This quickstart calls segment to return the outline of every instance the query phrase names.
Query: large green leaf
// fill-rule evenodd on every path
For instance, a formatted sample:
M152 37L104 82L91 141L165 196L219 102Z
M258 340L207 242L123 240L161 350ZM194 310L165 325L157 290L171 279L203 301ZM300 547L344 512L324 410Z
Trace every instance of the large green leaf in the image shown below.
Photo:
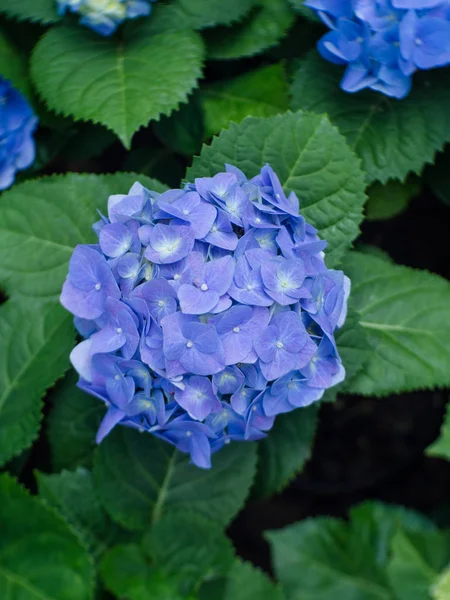
M430 536L430 539L437 534L433 524L417 513L399 507L370 502L355 507L350 513L349 522L326 518L308 519L279 531L268 532L267 536L271 544L276 573L284 587L289 600L402 600L392 593L386 569L391 560L391 551L399 531L407 532L411 536Z
M295 475L299 473L310 456L317 425L318 405L314 405L307 408L296 409L290 413L278 416L274 426L267 437L259 443L258 450L259 456L258 467L254 491L255 495L261 497L267 497L282 490Z
M188 179L213 175L224 170L224 163L231 163L242 169L249 178L255 176L265 163L270 163L278 175L286 191L294 191L300 200L301 212L308 221L318 228L320 235L328 241L330 250L337 257L351 245L353 239L357 236L362 218L362 206L365 200L364 187L364 177L359 167L359 162L337 130L331 125L326 117L298 112L294 114L290 113L265 119L247 118L239 125L233 124L208 146L204 146L200 157L195 158L193 166L187 173Z
M93 595L93 569L88 555L75 534L61 517L37 499L30 496L26 491L7 475L1 475L0 483L0 597L5 600L90 600Z
M56 472L65 469L73 469L79 466L91 467L95 445L95 436L104 414L104 403L77 388L76 383L79 377L72 369L56 386L49 396L51 407L47 420L47 435L49 443L53 468Z
M329 518L306 519L279 531L273 531L267 534L272 549L276 574L284 587L288 600L334 600L338 599L353 600L393 600L384 572L374 561L370 548L362 545L354 547L352 539L349 535L344 522Z
M387 567L388 578L394 591L396 600L425 600L429 598L428 592L431 586L437 582L439 573L450 562L450 534L446 532L407 532L399 530L394 535L391 547L391 557Z
M346 371L346 378L343 384L339 385L339 390L344 389L356 374L359 373L369 359L371 354L371 348L369 344L366 332L360 324L360 315L355 311L350 308L347 315L345 323L342 328L337 331L335 337L336 343L344 366ZM352 297L350 302L352 305Z
M305 0L289 0L294 9L299 12L302 16L314 21L320 21L319 17L316 14L314 10L306 6L305 5Z
M448 205L450 204L450 175L449 171L450 161L450 145L447 145L444 152L440 153L437 157L435 163L425 171L425 179L427 183L431 188L435 195L444 203Z
M436 275L393 264L377 257L354 252L350 253L344 264L344 270L352 281L352 305L360 313L360 324L366 332L372 351L364 369L349 383L348 390L354 393L382 395L404 391L450 385L450 283Z
M103 582L107 588L122 600L182 600L177 591L177 581L171 581L159 570L151 566L142 549L136 544L114 546L104 557L100 566L100 572Z
M270 580L268 576L250 563L236 560L231 570L228 575L225 590L224 600L283 600L283 594L280 588Z
M102 38L96 34L78 27L60 27L49 30L34 48L31 64L33 81L50 108L76 119L87 120L101 123L115 132L126 147L130 146L132 137L136 130L150 121L170 112L186 99L201 74L203 55L203 45L199 35L189 30L152 35L145 22L129 28L122 41Z
M37 477L39 488L39 494L47 503L55 508L79 533L94 556L98 557L108 548L119 535L119 529L110 519L101 506L96 495L91 472L84 468L79 468L75 471L63 471L58 474L50 474L38 473Z
M283 37L294 21L295 17L286 0L261 0L258 6L240 23L232 28L228 27L219 28L206 33L207 48L208 58L219 60L237 59L237 58L254 56L276 45Z
M0 399L0 465L29 446L37 436L41 418L41 399L46 389L62 376L69 365L69 354L73 346L75 337L70 315L57 305L51 304L36 306L30 303L8 302L0 307Z
M4 13L6 16L21 20L25 20L49 24L58 21L59 17L57 13L56 0L0 0L0 13Z
M28 71L28 67L25 55L18 49L0 28L0 75L11 81L14 86L24 93L27 97L31 97L31 92Z
M427 448L426 453L429 456L441 458L448 460L450 460L450 403L448 403L445 418L441 430L439 437Z
M222 0L173 0L169 3L157 3L153 9L152 16L150 20L152 31L174 30L187 29L202 29L218 25L228 25L243 18L254 5L258 3L258 0L228 0L225 2Z
M180 590L184 595L198 589L205 580L226 575L233 563L234 557L234 552L231 542L225 535L220 525L202 515L186 511L181 512L169 513L152 526L150 531L144 538L144 548L149 557L151 557L156 565L171 578L180 577Z
M384 183L391 178L403 179L411 171L419 173L425 164L432 162L435 154L450 138L450 115L447 107L450 102L450 89L448 75L444 72L425 72L415 76L413 90L408 97L400 101L372 91L349 94L342 91L338 85L343 74L342 68L326 62L314 52L302 62L294 78L292 88L292 107L317 113L326 113L347 139L350 145L361 158L369 181L378 180Z
M202 90L201 95L203 104L206 134L206 138L218 133L232 122L239 123L248 116L261 117L269 117L287 111L288 105L287 82L282 64L278 64L250 71L234 79L209 85Z
M255 473L256 453L255 445L250 443L232 444L214 455L211 470L203 470L190 464L188 456L179 452L166 442L159 440L153 436L122 427L113 431L100 446L95 462L94 471L98 494L105 507L113 518L126 527L137 530L146 528L150 523L158 521L167 510L190 508L222 524L228 523L244 504Z
M96 239L91 226L98 218L97 209L105 211L108 198L111 194L126 193L137 179L148 188L162 191L166 188L161 184L144 176L126 173L117 173L113 175L91 175L72 174L25 182L2 194L0 201L0 285L10 296L21 295L40 297L53 297L58 296L67 273L68 261L76 244L95 243Z

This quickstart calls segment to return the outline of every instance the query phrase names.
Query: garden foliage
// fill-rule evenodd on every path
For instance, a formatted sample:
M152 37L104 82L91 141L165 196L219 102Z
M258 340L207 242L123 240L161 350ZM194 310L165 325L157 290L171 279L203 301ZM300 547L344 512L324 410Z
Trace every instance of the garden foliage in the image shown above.
M0 598L69 600L118 599L139 600L447 600L450 596L450 536L430 518L400 507L370 501L352 509L348 521L320 516L265 533L274 571L273 579L237 554L225 530L244 506L279 493L296 477L312 454L321 405L341 394L387 398L399 393L450 387L450 283L440 275L396 263L380 249L358 244L364 220L379 221L402 213L426 189L449 205L450 86L446 34L450 13L447 1L359 0L347 2L288 0L70 0L0 0L0 469ZM239 391L243 349L232 346L227 359L215 342L215 358L182 363L180 351L155 352L139 315L144 297L156 307L150 321L168 337L180 333L177 319L200 320L222 301L244 309L235 327L245 326L257 313L256 326L265 335L276 303L285 307L270 326L319 342L304 313L316 314L301 293L318 274L337 274L343 303L345 275L352 282L345 322L337 308L327 335L327 367L319 394L306 400L297 379L312 378L312 368L293 381L288 374L307 367L277 359L256 348L255 363L270 386L253 422L246 407L235 410L235 430L216 423L213 415L229 408ZM302 272L296 255L268 234L278 258L249 254L258 277L259 293L249 300L236 278L234 263L241 261L237 240L260 224L230 218L230 189L214 190L233 175L233 192L247 190L244 174L272 204L278 192L285 202L266 222L277 231L284 225L294 239L294 222L307 223L308 240L318 244L314 265ZM94 353L73 351L95 337L115 365L133 361L144 346L155 374L173 367L173 377L189 376L192 394L168 387L151 397L132 365L114 372L125 386L136 385L140 395L116 403L85 375ZM227 289L200 265L209 297L203 296L187 277L181 294L176 289L158 235L169 226L183 261L203 247L231 268ZM113 207L130 191L160 213L152 229L143 210L124 226ZM176 436L150 434L165 416L194 424L197 446ZM94 263L108 294L86 308L87 288L99 282L78 277L81 269ZM439 437L427 450L427 455L450 460L450 413ZM289 296L272 285L281 264L288 261L296 280ZM364 86L340 86L345 63L356 69L364 62ZM143 255L164 280L164 298L152 286L153 272L141 271ZM145 279L148 292L135 292L135 308L113 309ZM226 367L237 380L231 389L213 378ZM110 418L97 446L96 434L104 418L107 400ZM189 195L197 220L182 215ZM379 24L389 10L396 15L389 28ZM215 329L220 313L197 326ZM85 382L79 389L69 355ZM207 395L207 404L197 406L198 391ZM107 301L110 321L100 323ZM173 308L160 314L160 300ZM285 391L293 383L298 397ZM125 419L134 427L114 426ZM97 372L110 368L104 359Z

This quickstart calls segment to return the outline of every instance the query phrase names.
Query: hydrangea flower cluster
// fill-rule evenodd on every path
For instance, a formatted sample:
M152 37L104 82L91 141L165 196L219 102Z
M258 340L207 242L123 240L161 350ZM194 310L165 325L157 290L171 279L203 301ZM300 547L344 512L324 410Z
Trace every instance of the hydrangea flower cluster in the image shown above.
M59 14L64 15L67 11L81 15L80 23L88 27L103 36L109 36L113 34L121 23L128 19L132 19L149 15L151 11L151 3L157 0L57 0Z
M158 195L136 182L127 195L113 195L108 200L108 215L94 225L99 244L77 246L71 258L69 273L62 290L61 303L74 314L76 327L85 340L75 347L70 358L80 376L79 387L103 401L108 408L97 435L98 443L119 423L153 434L175 445L180 451L190 453L192 463L204 468L210 467L211 453L233 440L258 440L272 427L276 415L309 405L321 398L325 390L343 380L345 373L335 344L334 332L345 320L350 283L341 271L328 270L323 260L326 243L318 238L317 232L299 213L299 201L293 192L287 198L276 175L268 164L251 181L237 168L227 165L224 172Z
M34 161L35 157L35 145L33 137L38 121L25 97L6 80L0 76L0 190L6 189L12 185L17 171L28 168Z
M402 98L409 94L412 85L411 76L416 70L425 70L450 64L450 0L307 0L306 5L316 10L331 31L323 36L318 45L319 51L324 58L334 63L347 65L341 84L342 89L348 92L357 92L367 87L396 98Z

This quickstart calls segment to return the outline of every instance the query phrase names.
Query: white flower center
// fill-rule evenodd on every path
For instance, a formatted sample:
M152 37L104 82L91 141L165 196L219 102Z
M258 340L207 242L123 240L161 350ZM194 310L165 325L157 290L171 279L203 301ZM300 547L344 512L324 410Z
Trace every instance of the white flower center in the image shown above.
M178 273L174 275L174 280L177 281L181 279L181 274L178 274Z
M281 341L277 341L276 343L276 347L279 349L283 348L284 346L284 345Z
M158 306L161 307L163 307L165 304L164 300L159 300L158 302Z
M205 283L203 283L200 287L201 291L208 291L208 289L209 289L207 284Z
M116 328L116 332L119 334L122 334L123 333L123 329L121 327L117 327L119 328Z
M187 340L186 347L188 348L192 348L193 346L193 342L189 340L188 342Z
M116 374L118 375L115 375L114 379L118 381L121 379L120 375Z
M100 283L96 283L95 286L95 290L98 291L101 289L101 285Z
M238 333L240 332L240 328L238 327L234 327L233 330L233 332Z

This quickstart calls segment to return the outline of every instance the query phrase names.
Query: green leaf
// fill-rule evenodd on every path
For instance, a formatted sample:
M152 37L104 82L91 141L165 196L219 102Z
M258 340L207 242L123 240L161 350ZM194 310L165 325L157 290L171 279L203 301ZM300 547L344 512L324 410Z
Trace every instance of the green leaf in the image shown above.
M426 449L426 453L428 456L442 458L450 461L450 403L447 404L445 419L443 423L439 437Z
M95 437L99 426L104 414L104 404L76 387L78 376L72 369L50 394L49 401L51 408L47 420L47 435L50 448L53 470L58 471L65 469L73 469L79 466L91 467L95 445Z
M362 215L362 206L365 200L364 187L364 177L359 167L359 162L342 137L325 116L310 115L299 112L295 114L290 113L265 119L247 118L239 125L233 124L208 146L204 146L201 155L194 159L193 167L188 171L187 178L192 181L195 177L211 176L224 170L224 163L234 164L243 170L248 177L254 177L265 163L270 163L278 175L285 191L294 191L300 200L302 215L319 230L319 234L329 242L328 250L333 252L335 259L347 249L358 234Z
M134 132L153 119L157 119L163 114L168 114L186 99L201 74L203 55L202 41L197 33L187 30L151 35L146 22L127 28L123 41L102 38L97 34L78 27L60 27L51 29L44 35L36 46L32 56L31 69L33 80L39 92L51 109L78 119L99 122L114 131L124 145L129 149Z
M228 27L218 28L206 33L207 50L208 58L219 60L237 59L237 58L254 56L276 45L282 38L294 22L295 17L286 0L261 0L256 8L240 23L232 28Z
M100 446L95 460L94 473L99 498L112 517L125 527L135 530L144 529L151 523L158 521L167 510L190 508L222 524L228 524L243 505L254 477L256 458L255 444L232 444L214 455L212 469L204 470L190 464L188 456L179 452L169 444L148 434L144 434L122 427L112 432Z
M387 567L388 578L394 591L396 600L425 600L429 598L428 592L431 586L436 583L440 572L448 563L450 559L450 534L446 532L407 532L399 530L395 534L392 541L391 550L392 555Z
M92 225L98 218L97 208L105 213L108 197L113 194L126 193L135 181L139 180L145 187L163 192L165 186L144 176L126 173L117 173L113 175L91 175L72 174L25 182L2 194L0 198L0 285L10 297L23 295L45 298L58 296L67 273L69 259L76 244L95 243L96 237L92 230Z
M259 457L257 474L255 483L254 492L257 497L267 497L281 491L302 469L306 461L310 458L318 419L318 404L309 407L296 409L290 413L279 415L276 420L275 424L269 435L259 443L258 450Z
M394 600L388 589L386 578L382 570L372 559L370 549L363 546L353 547L351 538L348 534L345 523L336 519L326 518L306 519L279 531L273 531L266 534L272 548L275 570L289 600L334 600L338 599L365 600Z
M369 360L360 374L354 378L348 388L349 392L372 395L383 395L418 389L447 386L450 382L450 282L427 272L396 265L374 256L351 252L344 264L344 270L353 282L351 296L353 308L359 312L361 325L365 331L372 351Z
M437 530L433 522L421 514L400 506L385 504L378 502L369 501L354 507L350 510L349 531L355 547L368 547L372 549L373 559L377 565L385 567L389 559L392 540L396 532L401 529L413 532L433 532Z
M281 589L269 579L267 575L250 563L236 560L228 576L224 600L283 600L283 595Z
M29 98L32 96L29 80L28 67L25 55L16 47L4 32L0 28L0 75L9 80L12 84Z
M286 111L288 107L287 82L281 63L251 71L231 80L216 83L204 88L201 93L203 104L205 123L206 137L210 137L229 126L230 122L240 123L243 119L250 115L256 117L269 117Z
M411 178L403 184L397 180L390 180L384 185L376 181L367 191L368 199L366 206L366 220L383 220L392 218L403 212L407 207L411 199L415 197L420 191L420 185L417 179Z
M350 94L344 92L338 87L343 74L342 69L325 61L314 52L301 63L292 83L292 107L317 113L325 113L347 139L350 145L361 158L369 181L380 180L383 184L390 178L403 180L409 172L420 173L424 165L432 162L436 153L450 137L450 115L446 108L450 102L450 88L446 74L442 72L424 72L414 77L413 90L409 96L401 101L391 99L380 93L369 91Z
M38 434L41 418L42 397L47 389L69 368L69 354L74 344L74 334L71 316L59 306L52 304L38 306L28 303L7 302L0 309L0 391L0 465L13 457L32 444Z
M30 496L26 491L7 475L1 475L0 480L0 595L1 599L34 600L91 600L93 596L93 571L90 558L77 537L64 520L37 499Z
M153 125L153 130L160 140L175 152L186 155L190 157L194 154L198 154L205 136L203 118L203 112L198 95L194 94L187 104L182 104L179 109L169 117L163 117Z
M100 565L100 573L105 586L119 598L125 600L182 600L176 590L176 582L172 582L158 570L151 566L142 549L137 545L130 544L117 546L106 553Z
M174 0L168 4L160 3L156 4L152 11L151 24L152 31L176 30L185 29L202 29L218 25L228 25L243 18L259 0L229 0L225 3L221 0Z
M183 511L164 515L157 523L153 524L149 533L145 536L143 544L146 552L169 578L179 577L183 595L198 589L205 580L227 574L234 560L234 551L230 541L224 534L221 526L200 514Z
M386 567L390 559L390 549L398 531L403 529L412 535L435 535L435 529L432 523L417 513L399 507L369 502L351 509L349 523L335 519L324 518L308 519L279 531L273 531L266 534L272 547L275 570L286 591L289 600L334 600L338 599L365 600L394 600L386 573Z
M56 22L60 18L57 13L57 9L55 0L0 0L0 13L4 14L8 17L23 21L29 21L38 22L44 24L50 24Z
M450 568L447 568L441 575L436 583L432 588L431 593L433 600L448 600L450 597Z
M96 495L91 472L84 468L79 468L75 471L64 471L58 474L51 474L37 473L37 479L39 487L39 494L48 504L56 509L74 528L80 535L94 556L98 557L113 543L120 533L119 528L112 522L101 506Z

